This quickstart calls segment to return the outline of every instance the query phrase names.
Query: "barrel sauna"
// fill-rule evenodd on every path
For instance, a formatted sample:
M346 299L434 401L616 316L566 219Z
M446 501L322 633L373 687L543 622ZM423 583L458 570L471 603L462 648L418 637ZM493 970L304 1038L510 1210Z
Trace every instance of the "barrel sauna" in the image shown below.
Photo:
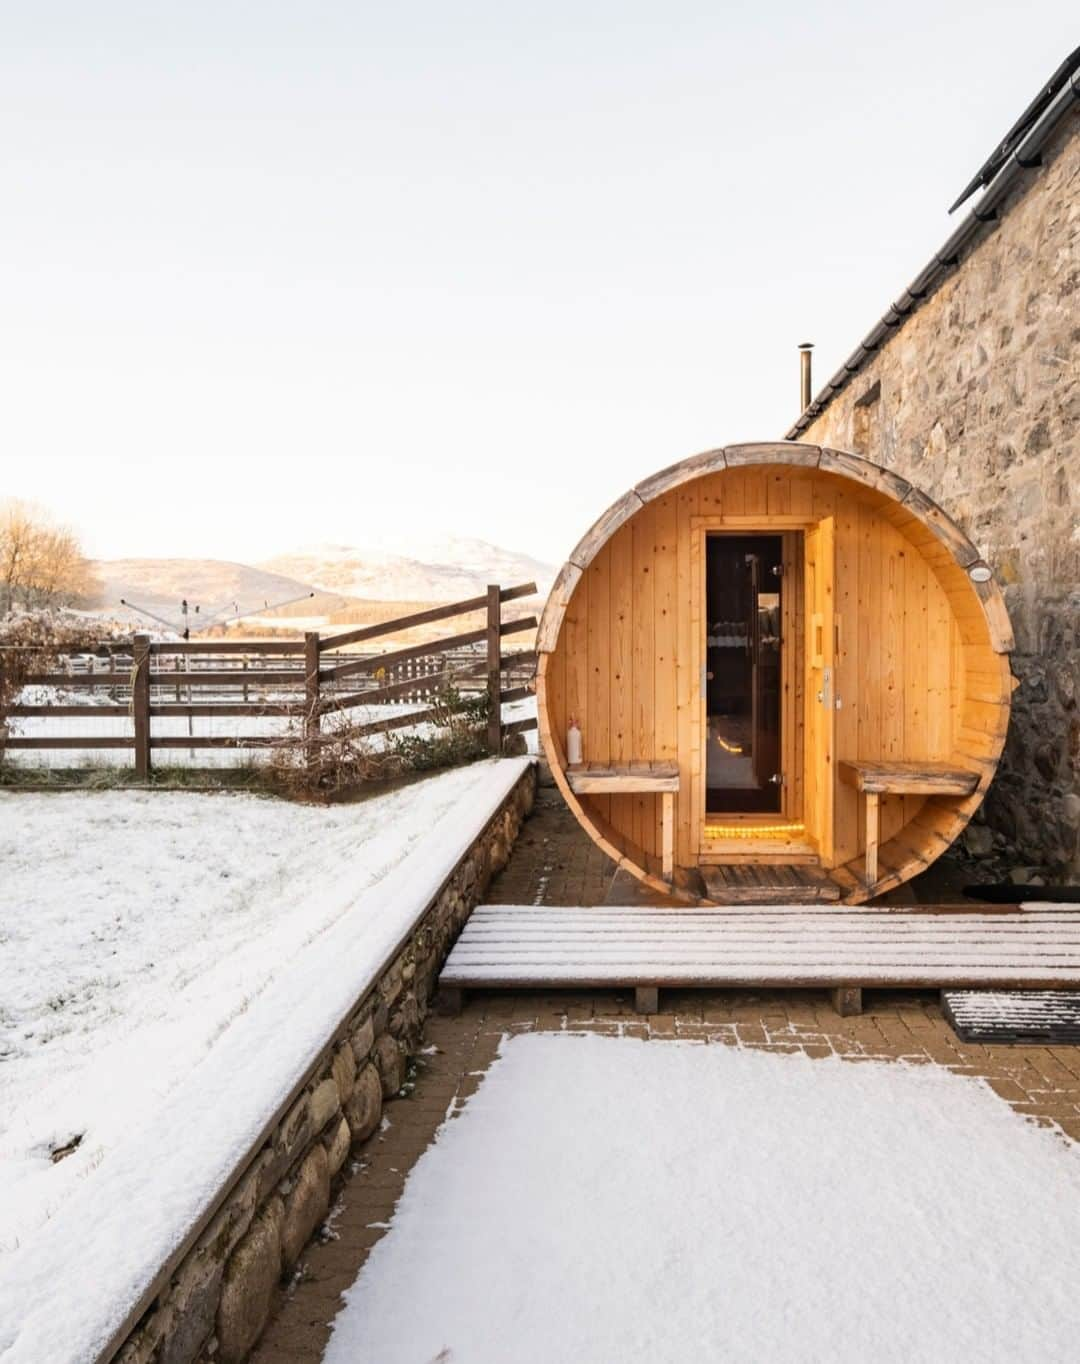
M576 546L556 579L538 628L537 714L544 751L561 792L583 827L616 862L656 890L690 903L864 901L916 876L953 842L984 798L1004 745L1013 685L1009 664L1012 636L1003 598L977 549L941 509L907 481L855 454L799 443L735 445L693 456L641 482L604 512Z

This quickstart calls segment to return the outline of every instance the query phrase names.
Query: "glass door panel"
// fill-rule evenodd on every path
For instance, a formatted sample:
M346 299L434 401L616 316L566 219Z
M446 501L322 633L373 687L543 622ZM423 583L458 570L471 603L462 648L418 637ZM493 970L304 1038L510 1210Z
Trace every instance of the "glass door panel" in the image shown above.
M706 812L711 813L779 813L782 791L780 768L782 537L715 534L706 536L706 699L708 742L706 769Z

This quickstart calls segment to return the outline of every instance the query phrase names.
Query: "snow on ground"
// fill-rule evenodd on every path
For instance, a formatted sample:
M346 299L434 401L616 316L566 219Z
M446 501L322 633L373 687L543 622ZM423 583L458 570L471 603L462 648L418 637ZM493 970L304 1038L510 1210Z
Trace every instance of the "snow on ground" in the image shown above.
M537 1034L512 1038L461 1115L447 1122L410 1176L388 1233L375 1247L335 1323L324 1364L491 1364L566 1361L751 1361L1075 1361L1080 1330L1080 1152L1018 1116L983 1084L934 1067L821 1060L689 1043Z
M188 719L180 717L152 717L151 730L153 737L236 736L271 738L287 734L289 719L280 716L204 717ZM134 731L131 717L106 715L85 717L14 717L11 722L13 737L53 737L132 738ZM134 765L133 749L11 749L6 751L6 761L16 766L58 769L69 769L90 766L129 767ZM152 758L157 766L186 766L204 768L232 767L259 761L262 754L259 748L163 748L155 751ZM410 710L422 709L423 705L407 703L358 706L349 710L350 718L360 724L398 717ZM503 705L503 722L536 717L535 697ZM436 734L436 726L423 724L398 730L396 734ZM535 729L525 733L530 754L539 751ZM379 750L387 741L381 734L369 737L372 750ZM45 698L24 696L24 702L41 701Z
M315 809L249 796L127 792L0 796L0 1207L0 1355L56 1362L82 1357L70 1342L97 1337L117 1321L217 1188L397 945L523 771L527 759L478 762L358 804ZM50 1151L81 1133L75 1153L52 1165ZM84 1273L87 1239L95 1246L95 1274Z

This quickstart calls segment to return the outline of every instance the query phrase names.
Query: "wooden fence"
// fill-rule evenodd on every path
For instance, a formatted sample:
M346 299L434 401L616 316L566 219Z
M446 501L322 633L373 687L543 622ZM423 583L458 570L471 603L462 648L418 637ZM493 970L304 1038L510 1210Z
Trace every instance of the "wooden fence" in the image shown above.
M503 638L537 628L536 616L504 619L505 604L537 593L535 583L508 588L490 585L485 595L432 608L397 619L328 636L308 631L302 641L195 640L158 643L145 634L134 635L133 646L101 645L69 653L63 668L30 676L27 684L65 691L88 689L107 693L107 702L73 703L48 699L9 706L9 717L131 719L131 735L12 735L6 739L6 749L133 749L136 776L148 776L154 750L231 748L256 750L281 741L281 734L154 734L153 719L193 720L256 717L299 721L305 740L317 739L326 715L368 706L401 706L401 712L356 726L358 735L383 733L436 720L440 708L432 703L449 684L465 692L485 691L489 699L486 743L492 753L501 753L505 736L536 728L535 716L504 724L501 706L533 695L536 652L502 653ZM481 611L486 616L483 627L382 653L358 652L358 646L421 626Z

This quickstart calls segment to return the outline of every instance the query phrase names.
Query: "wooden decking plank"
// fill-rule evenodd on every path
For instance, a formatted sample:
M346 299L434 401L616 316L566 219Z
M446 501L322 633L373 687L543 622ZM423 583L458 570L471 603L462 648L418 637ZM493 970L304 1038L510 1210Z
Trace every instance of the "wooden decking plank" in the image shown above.
M1052 989L1080 982L1080 906L1030 904L1028 908L950 910L819 909L798 906L669 910L651 908L488 906L477 908L447 960L441 980L447 987L591 986L766 985L810 986L875 985L976 988Z

